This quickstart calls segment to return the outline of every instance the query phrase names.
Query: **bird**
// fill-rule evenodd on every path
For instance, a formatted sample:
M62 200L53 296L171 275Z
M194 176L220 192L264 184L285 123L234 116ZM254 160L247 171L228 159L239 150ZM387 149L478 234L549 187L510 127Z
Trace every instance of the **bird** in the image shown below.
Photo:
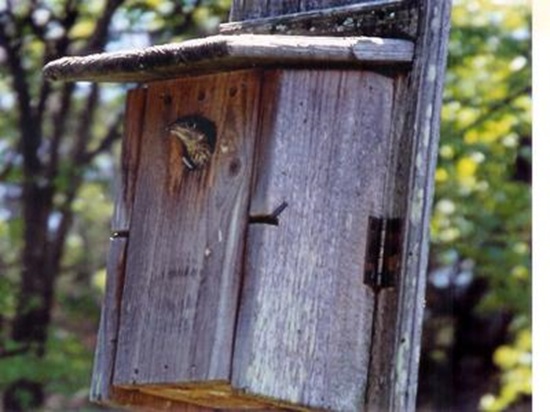
M182 160L186 167L191 170L195 170L203 168L210 160L215 149L216 135L216 128L215 123L203 116L199 115L191 115L179 118L168 126L168 130L171 136L175 136L182 142L184 149Z

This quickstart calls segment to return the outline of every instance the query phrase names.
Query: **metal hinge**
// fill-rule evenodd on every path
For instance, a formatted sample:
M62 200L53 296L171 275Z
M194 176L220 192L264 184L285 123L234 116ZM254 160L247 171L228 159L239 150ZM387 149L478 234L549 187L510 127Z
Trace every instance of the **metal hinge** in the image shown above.
M402 235L402 218L386 218L369 216L367 246L367 253L364 282L376 291L385 288L394 287L396 275L400 264L401 257Z

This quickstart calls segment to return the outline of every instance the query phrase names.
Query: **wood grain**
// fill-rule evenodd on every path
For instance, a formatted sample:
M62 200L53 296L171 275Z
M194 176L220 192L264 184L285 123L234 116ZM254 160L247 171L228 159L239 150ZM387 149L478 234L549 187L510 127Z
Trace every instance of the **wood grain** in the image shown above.
M366 410L382 411L391 409L389 396L393 373L395 351L393 345L396 338L396 329L387 325L397 325L397 315L399 288L388 288L380 291L377 297L377 309L373 323L372 340L370 354L369 379L366 400ZM406 114L403 103L408 97L408 74L397 75L394 81L394 97L390 138L390 154L387 165L388 169L384 186L383 216L403 218L406 214L411 159L410 158L413 141L404 124ZM396 285L400 285L402 281L402 262L399 262L397 273Z
M111 400L118 406L132 411L149 412L167 411L174 412L213 412L214 409L200 406L164 397L158 396L158 394L151 395L143 392L138 389L123 389L114 387L112 391ZM216 412L226 412L222 410L216 410Z
M109 405L112 401L112 383L117 346L120 303L119 297L123 284L125 256L127 243L127 239L111 239L109 246L109 251L107 259L107 275L106 288L98 332L96 346L90 393L90 401Z
M258 19L273 16L277 16L310 11L334 8L355 3L364 3L381 4L385 3L390 5L396 2L395 0L271 0L267 2L252 0L233 0L230 16L230 21Z
M131 218L131 213L135 195L135 189L137 177L141 147L143 123L147 93L147 88L138 88L128 91L126 105L124 127L124 136L122 142L120 169L119 177L117 176L118 187L116 198L113 217L111 223L111 228L113 231L122 230L129 230Z
M342 6L316 9L267 17L253 18L221 24L219 30L221 34L237 34L250 33L254 34L324 36L372 36L388 38L395 38L414 39L416 35L416 25L411 25L411 19L415 20L416 8L413 2L400 0L375 0L368 2L361 2L357 4L346 4ZM257 15L251 8L252 15Z
M434 189L434 175L438 152L440 116L447 55L448 38L450 27L451 0L419 0L420 18L417 45L417 57L410 73L409 88L406 99L402 101L401 116L405 116L404 129L405 133L414 132L410 155L410 168L407 192L406 229L405 233L402 278L399 289L398 309L391 380L388 390L389 408L393 411L406 411L415 409L426 279L429 245L429 229Z
M368 216L382 211L394 83L391 78L368 72L354 71L281 71L270 73L263 91L262 106L262 127L258 144L256 177L250 207L251 215L268 213L285 200L289 205L279 218L279 226L250 224L247 240L245 275L240 307L233 367L233 385L239 389L311 407L342 411L362 410L368 372L368 357L374 298L373 293L363 282L367 235Z
M118 385L223 380L229 380L241 259L246 221L261 75L254 70L166 82L151 83L148 88L139 171L132 217L127 258L126 282L124 287L114 382ZM169 137L165 127L178 118L189 114L200 114L215 122L218 132L216 148L212 159L205 169L190 171L182 163L182 147L177 139Z
M112 402L112 383L117 345L121 297L124 281L127 238L114 238L110 240L106 271L107 273L105 292L97 339L90 394L90 400L104 404ZM113 232L128 230L130 223L136 177L137 178L139 150L141 143L143 116L146 98L147 89L133 89L127 94L123 141L121 155L121 173L117 176L118 188L111 228Z
M229 36L219 35L125 52L104 53L85 56L62 58L49 63L43 69L44 76L51 80L81 80L101 82L141 82L180 77L192 74L200 74L254 67L280 67L295 66L310 68L317 66L328 67L358 67L388 65L400 65L412 62L414 50L413 43L408 40L361 37L299 36L277 35L256 35L244 34Z

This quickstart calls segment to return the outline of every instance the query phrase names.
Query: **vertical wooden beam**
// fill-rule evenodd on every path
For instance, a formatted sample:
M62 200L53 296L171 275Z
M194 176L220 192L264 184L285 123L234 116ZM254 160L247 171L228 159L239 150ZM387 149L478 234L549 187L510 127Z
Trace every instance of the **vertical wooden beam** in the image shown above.
M263 90L261 128L257 149L257 167L250 208L251 216L267 214L285 202L289 206L279 215L279 225L251 224L248 231L244 283L241 299L233 366L233 386L244 391L311 407L332 410L361 410L364 403L375 293L364 283L365 258L369 215L379 216L382 210L390 142L389 137L393 95L393 79L372 72L315 70L301 71L284 70L269 73Z
M135 89L128 92L126 106L124 129L124 135L121 154L121 174L118 179L119 185L111 227L114 236L121 235L110 239L109 250L107 258L107 273L105 293L98 333L90 394L90 399L95 402L106 403L112 400L112 382L117 346L121 296L124 280L127 239L126 235L130 227L131 214L135 191L135 184L139 163L139 152L141 145L143 118L147 93L147 89Z
M391 410L402 411L415 409L423 314L429 244L429 228L434 188L434 175L438 152L440 115L447 56L447 48L452 0L419 0L419 31L416 43L416 56L410 76L410 89L402 111L407 114L403 131L413 134L413 149L410 156L411 168L408 190L407 217L404 247L402 279L399 289L399 305L397 317L394 363L392 370L393 381L389 388L389 403Z
M382 289L378 294L377 308L373 322L372 340L370 352L369 375L365 409L379 411L391 410L389 404L389 395L393 381L393 369L395 352L394 345L397 334L396 328L399 302L399 287ZM397 217L403 219L407 211L408 189L411 161L410 157L414 141L413 136L405 129L406 111L403 102L408 100L408 75L404 73L395 76L394 87L393 110L391 115L390 152L387 165L388 169L383 194L384 202L382 215L389 217ZM400 285L405 274L402 270L397 270L396 285ZM401 261L398 268L402 268Z

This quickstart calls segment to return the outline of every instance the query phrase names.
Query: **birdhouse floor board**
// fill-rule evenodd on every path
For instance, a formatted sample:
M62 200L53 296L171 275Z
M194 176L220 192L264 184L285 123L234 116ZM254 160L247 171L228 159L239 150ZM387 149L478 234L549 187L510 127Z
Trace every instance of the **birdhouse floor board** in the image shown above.
M153 385L142 385L113 388L113 397L119 405L127 405L127 406L148 404L157 410L198 411L231 411L242 410L259 411L276 410L308 412L313 410L261 396L257 396L234 390L228 382L203 382L157 386Z
M125 281L122 298L114 381L115 385L217 380L229 380L240 271L248 205L261 77L258 71L244 71L148 84L144 114L139 165L131 217ZM180 119L190 117L208 119L216 125L217 136L211 159L202 169L191 170L182 161L188 150L184 143L170 132L171 126Z
M111 391L110 404L114 407L122 407L131 410L154 412L163 411L186 412L212 412L213 408L200 406L180 401L176 401L163 397L142 392L138 389L128 389L113 387ZM223 410L216 410L216 412L226 412Z
M45 77L51 80L110 82L140 82L179 77L191 74L200 74L255 67L286 67L290 66L306 68L319 67L328 68L332 67L349 68L382 65L401 65L411 63L414 55L414 43L407 40L385 38L355 37L346 37L270 35L219 35L125 52L104 53L85 56L61 58L46 65L43 71Z

